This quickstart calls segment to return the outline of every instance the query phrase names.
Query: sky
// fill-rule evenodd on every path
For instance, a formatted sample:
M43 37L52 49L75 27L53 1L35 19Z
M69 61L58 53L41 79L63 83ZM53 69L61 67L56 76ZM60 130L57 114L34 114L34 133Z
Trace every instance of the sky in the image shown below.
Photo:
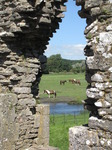
M84 31L86 26L86 20L79 17L78 12L81 8L80 6L76 6L75 1L71 0L67 0L69 1L64 4L67 6L67 10L68 11L64 12L65 16L62 20L62 21L59 25L59 29L56 30L56 33L54 33L52 38L50 39L49 44L47 47L47 51L46 49L45 54L48 58L49 57L52 55L61 54L61 57L65 59L76 60L86 59L85 58L83 50L86 44L86 40L84 35Z

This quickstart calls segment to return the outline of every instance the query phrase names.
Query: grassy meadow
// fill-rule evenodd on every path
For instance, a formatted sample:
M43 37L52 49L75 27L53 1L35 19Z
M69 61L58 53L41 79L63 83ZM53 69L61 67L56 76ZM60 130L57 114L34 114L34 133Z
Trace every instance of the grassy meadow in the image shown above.
M62 100L63 102L64 98L66 101L66 99L77 102L78 103L82 103L80 102L86 98L86 92L87 82L85 80L85 75L84 73L80 73L78 74L50 74L44 75L41 77L41 81L39 85L40 93L40 100L44 98L47 98L48 96L47 94L43 94L43 92L45 89L50 90L55 90L57 94L57 97L55 99L53 98L50 99L54 101L58 101ZM81 83L81 85L69 83L70 82L66 82L65 85L60 85L60 80L66 80L68 81L70 79L79 79Z
M42 102L42 101L47 99L50 102L58 102L63 101L69 102L71 101L77 103L81 103L82 100L86 99L86 91L87 83L85 80L85 75L84 73L76 74L71 74L67 73L69 74L50 74L44 75L41 77L41 81L39 85L40 94L40 98L39 101ZM87 113L83 113L79 115L50 115L50 145L56 147L57 147L61 150L68 150L69 148L69 133L68 135L69 129L70 127L82 125L87 123L88 121L89 114ZM49 90L55 90L57 94L57 97L55 98L48 98L48 96L47 94L43 94L44 89ZM65 85L60 85L60 80L66 80L68 81L70 79L79 79L81 83L81 85L74 84L67 82L66 81Z
M87 112L83 113L82 113L79 115L73 116L75 115L54 115L56 116L51 115L50 118L50 145L56 147L60 148L58 149L61 150L68 150L69 148L69 128L71 127L83 125L88 123L89 113Z

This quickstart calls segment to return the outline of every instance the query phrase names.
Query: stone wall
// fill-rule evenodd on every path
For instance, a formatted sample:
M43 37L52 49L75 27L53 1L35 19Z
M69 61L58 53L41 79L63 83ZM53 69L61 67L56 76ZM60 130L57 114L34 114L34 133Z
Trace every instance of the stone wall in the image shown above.
M54 32L59 28L59 24L64 16L62 12L67 10L64 4L67 0L1 0L0 3L0 116L1 114L0 123L0 149L3 150L42 150L46 149L45 146L49 149L48 145L49 141L49 124L48 126L49 121L48 117L49 115L48 106L42 106L37 104L36 98L38 97L39 89L39 82L40 82L43 69L47 60L44 54L47 45ZM96 150L108 150L112 149L112 73L112 65L111 61L112 57L112 0L76 0L76 4L83 6L79 12L80 18L86 18L87 24L85 31L85 35L87 39L87 44L84 50L86 57L86 79L88 83L87 92L87 98L84 102L84 107L90 111L90 115L89 122L87 127L83 126L70 129L70 150L91 150L89 149ZM44 134L46 128L47 134ZM56 149L55 147L50 149Z
M67 0L4 0L0 0L0 108L0 113L1 117L0 130L2 134L0 136L0 148L3 150L24 150L36 145L37 146L41 144L46 146L49 142L49 134L44 135L44 130L48 131L48 126L49 125L45 126L45 120L47 124L49 114L44 114L39 112L41 106L37 105L36 100L38 96L39 90L38 86L40 81L43 69L45 65L47 59L44 55L44 51L49 40L53 35L59 27L59 22L61 22L64 15L61 13L66 10L64 3Z
M15 94L9 93L11 94L0 94L0 150L15 150L15 141L13 141L18 139L18 126L15 122L16 115L15 110L16 107L15 107L17 103L17 96Z
M85 36L87 40L87 44L84 50L86 56L86 79L88 83L88 84L87 91L86 89L87 98L84 102L84 107L90 111L90 116L87 128L86 126L70 128L69 132L70 138L70 146L69 150L112 150L112 1L110 0L76 0L76 4L82 6L81 10L78 12L80 17L82 18L86 18L87 26L85 30Z

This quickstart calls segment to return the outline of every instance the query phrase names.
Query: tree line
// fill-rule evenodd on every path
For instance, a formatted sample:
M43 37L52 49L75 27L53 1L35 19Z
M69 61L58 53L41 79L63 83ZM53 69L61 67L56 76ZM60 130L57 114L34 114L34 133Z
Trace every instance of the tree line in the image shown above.
M48 74L51 72L57 73L62 72L69 72L78 73L85 72L85 61L83 60L73 60L63 59L60 54L55 54L57 55L53 55L49 57L48 56L46 67L43 72L43 73Z

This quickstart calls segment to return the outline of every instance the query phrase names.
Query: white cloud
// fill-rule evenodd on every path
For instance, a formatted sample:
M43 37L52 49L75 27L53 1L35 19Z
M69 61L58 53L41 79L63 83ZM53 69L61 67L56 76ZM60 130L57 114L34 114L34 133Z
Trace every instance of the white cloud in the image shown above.
M85 45L83 44L78 44L74 45L48 45L48 46L45 52L45 55L48 57L52 55L59 54L61 54L62 58L68 59L75 60L85 59L84 53L83 49L84 50Z

